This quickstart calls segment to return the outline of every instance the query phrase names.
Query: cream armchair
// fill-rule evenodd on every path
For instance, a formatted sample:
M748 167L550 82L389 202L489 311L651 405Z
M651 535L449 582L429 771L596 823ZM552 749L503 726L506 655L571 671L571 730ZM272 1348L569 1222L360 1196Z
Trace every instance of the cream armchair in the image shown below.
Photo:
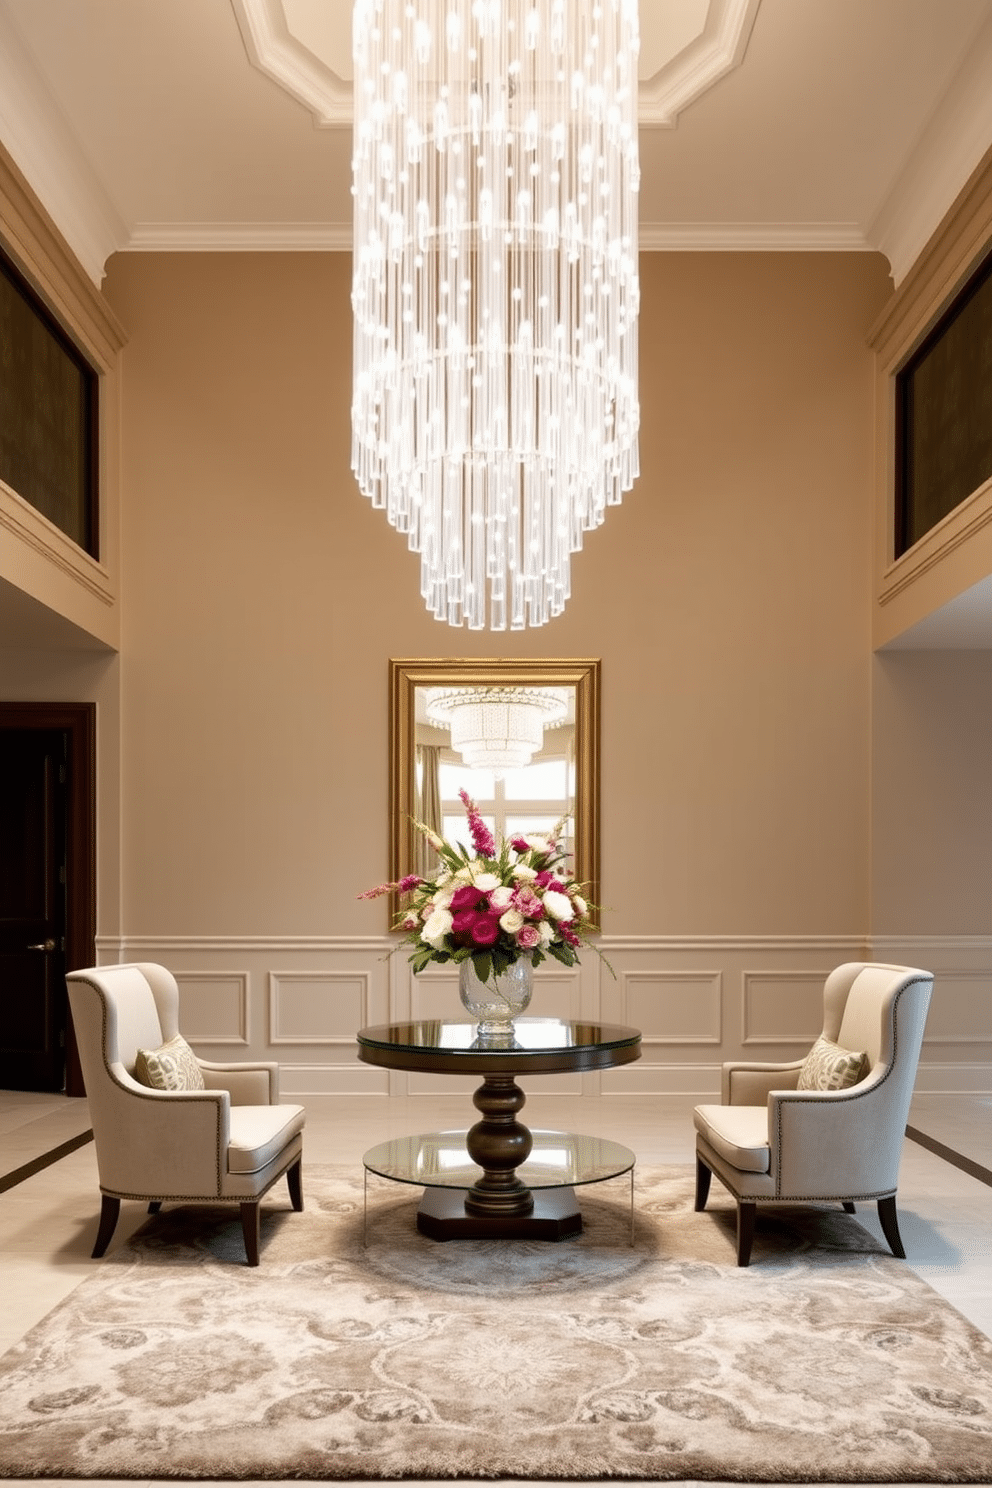
M221 1065L198 1060L178 1036L178 989L174 976L162 966L144 962L69 972L67 986L94 1135L102 1199L101 1216L93 1257L104 1255L117 1223L122 1198L144 1200L155 1213L165 1201L239 1203L248 1265L259 1265L260 1201L268 1189L285 1173L293 1210L302 1210L301 1160L305 1113L300 1105L278 1104L278 1066L269 1063ZM155 1071L155 1077L180 1088L151 1088L135 1077L140 1051L161 1052L171 1044L167 1057L140 1061Z
M749 1263L758 1204L838 1201L851 1213L857 1201L875 1200L884 1235L896 1257L906 1256L898 1229L895 1198L901 1152L933 982L930 971L884 964L846 963L830 974L824 986L824 1031L806 1060L786 1064L732 1063L723 1066L722 1105L699 1105L694 1112L697 1162L696 1211L704 1209L714 1173L737 1200L737 1260L741 1267Z

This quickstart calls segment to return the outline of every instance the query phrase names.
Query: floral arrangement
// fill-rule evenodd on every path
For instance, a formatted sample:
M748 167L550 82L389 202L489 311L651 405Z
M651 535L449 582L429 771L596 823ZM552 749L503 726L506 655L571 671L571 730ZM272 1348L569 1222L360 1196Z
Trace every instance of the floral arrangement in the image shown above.
M498 844L465 790L461 791L473 847L448 843L421 822L414 823L442 860L433 880L413 874L364 892L358 898L371 899L392 892L413 896L409 905L400 911L395 927L406 932L404 940L414 947L410 959L415 974L431 963L463 962L471 957L479 981L486 982L523 956L531 957L535 965L549 955L568 967L576 964L579 945L588 944L589 906L564 868L565 852L561 842L564 820L558 821L547 835L516 835Z

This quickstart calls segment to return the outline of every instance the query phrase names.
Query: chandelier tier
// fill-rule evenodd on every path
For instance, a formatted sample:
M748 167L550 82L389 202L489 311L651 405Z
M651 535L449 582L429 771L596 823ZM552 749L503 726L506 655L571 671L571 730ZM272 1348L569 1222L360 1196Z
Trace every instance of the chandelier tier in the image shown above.
M494 630L539 625L562 612L570 591L570 557L638 475L637 322L639 291L637 251L637 0L356 0L353 27L355 74L352 466L362 491L421 556L421 593L435 618L476 629Z
M426 715L429 722L450 729L452 745L468 767L489 769L500 776L507 770L526 767L542 746L544 729L563 723L568 711L567 693L562 689L539 689L531 687L482 687L473 689L430 689L426 701Z

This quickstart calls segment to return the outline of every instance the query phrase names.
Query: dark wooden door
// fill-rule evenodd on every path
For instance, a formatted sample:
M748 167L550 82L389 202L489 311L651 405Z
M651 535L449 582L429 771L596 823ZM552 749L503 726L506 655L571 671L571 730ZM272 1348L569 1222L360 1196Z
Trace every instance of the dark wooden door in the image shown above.
M65 729L0 729L0 1088L60 1092L65 1086L67 1017L66 972L67 798L68 738Z

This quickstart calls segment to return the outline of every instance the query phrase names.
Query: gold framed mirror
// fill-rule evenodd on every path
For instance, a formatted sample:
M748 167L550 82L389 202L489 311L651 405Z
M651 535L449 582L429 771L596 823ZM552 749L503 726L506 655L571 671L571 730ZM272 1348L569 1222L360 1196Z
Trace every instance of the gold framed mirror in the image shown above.
M393 881L430 868L423 858L428 849L413 822L425 821L447 839L465 814L457 793L461 782L496 834L548 830L559 817L566 817L570 865L591 905L599 905L600 667L599 659L390 659L390 876Z

